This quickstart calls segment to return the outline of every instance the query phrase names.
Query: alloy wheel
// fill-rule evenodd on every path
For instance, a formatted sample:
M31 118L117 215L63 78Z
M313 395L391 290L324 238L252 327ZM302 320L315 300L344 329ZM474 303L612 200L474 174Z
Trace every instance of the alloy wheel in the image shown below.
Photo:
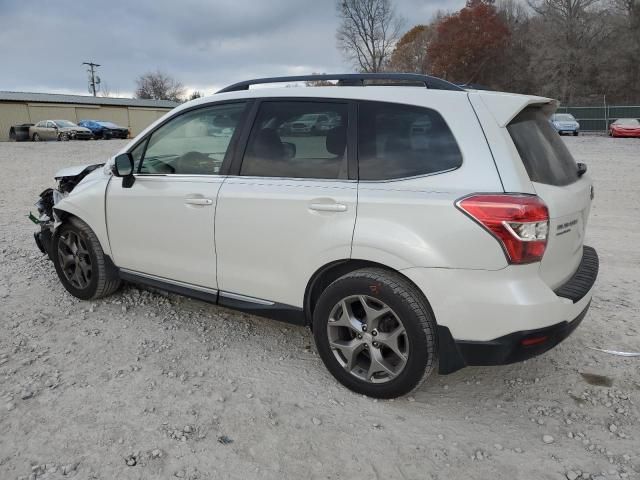
M77 289L84 289L88 287L92 277L92 270L91 257L85 241L80 235L73 231L66 231L60 237L58 244L58 257L61 268L67 280Z
M344 298L332 308L327 325L327 333L330 347L335 357L342 367L358 379L371 383L385 383L397 377L405 368L409 354L409 343L406 330L400 319L392 309L378 299L365 295L356 295Z

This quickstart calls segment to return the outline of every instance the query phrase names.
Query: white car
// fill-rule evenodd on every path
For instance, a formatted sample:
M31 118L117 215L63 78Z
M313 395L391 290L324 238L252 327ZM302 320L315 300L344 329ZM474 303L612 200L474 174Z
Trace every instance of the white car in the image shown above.
M548 98L463 89L435 77L407 74L353 74L254 80L233 85L212 96L185 103L150 126L106 164L66 169L56 175L59 185L41 194L36 242L49 255L66 290L80 299L93 299L112 294L123 280L147 284L224 306L311 327L320 356L331 373L350 390L374 397L391 398L411 392L437 367L442 375L469 365L495 365L523 360L551 349L576 329L588 310L598 270L596 250L582 245L594 190L585 165L576 163L548 120L558 104ZM288 135L282 126L304 115L322 112L339 120L329 132ZM336 87L248 88L259 83L317 80L340 80ZM366 85L369 80L409 81L411 86ZM224 119L224 137L215 119Z

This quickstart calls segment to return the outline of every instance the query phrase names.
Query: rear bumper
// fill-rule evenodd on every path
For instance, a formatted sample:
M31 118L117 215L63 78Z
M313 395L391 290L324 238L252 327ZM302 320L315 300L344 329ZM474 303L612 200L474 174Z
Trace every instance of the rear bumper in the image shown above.
M476 270L412 268L403 271L424 293L431 305L438 325L439 343L440 373L450 373L469 365L492 365L516 362L543 353L558 344L575 329L588 310L598 272L599 263L597 253L592 247L584 246L580 264L570 279L553 291L540 277L539 264L513 265L497 271Z
M569 336L580 324L588 311L590 302L576 318L547 327L533 330L515 332L490 341L483 342L467 341L457 341L453 339L448 327L438 326L439 352L439 374L446 374L452 373L466 366L488 366L509 364L519 362L542 354L550 350Z

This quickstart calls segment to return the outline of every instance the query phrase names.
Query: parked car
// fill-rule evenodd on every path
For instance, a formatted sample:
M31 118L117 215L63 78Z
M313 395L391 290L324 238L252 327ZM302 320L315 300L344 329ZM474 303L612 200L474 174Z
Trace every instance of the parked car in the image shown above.
M10 141L17 141L15 142L23 141L27 141L31 139L29 135L29 128L34 125L30 123L23 124L19 124L10 126L9 137Z
M29 128L29 136L33 141L62 140L82 139L84 140L93 138L93 134L89 129L79 126L72 122L67 120L42 120Z
M580 124L577 121L573 115L566 113L556 113L551 116L550 122L557 132L561 135L565 133L574 135L575 136L579 135Z
M640 137L640 122L638 119L630 118L622 118L616 120L610 125L609 130L609 135L613 137Z
M129 138L129 129L124 127L119 126L112 122L97 120L81 120L78 125L91 130L95 138L106 139L116 138L123 139Z
M336 379L355 392L382 398L396 397L414 390L437 366L442 375L469 365L496 365L520 361L548 351L576 330L588 311L598 270L596 250L582 245L594 191L585 164L577 164L548 121L557 104L548 98L484 91L467 91L444 80L422 75L381 73L260 79L232 85L213 96L188 102L140 134L105 164L66 168L55 176L59 186L44 191L38 204L36 243L52 260L62 285L74 296L88 301L115 293L122 280L146 284L231 308L311 327L319 355ZM284 141L279 133L284 125L325 112L340 120L327 132L302 131ZM346 86L248 89L250 85L280 81L285 83L335 79ZM396 86L364 85L369 80L395 81ZM226 137L215 127L215 118L225 118ZM401 79L414 86L397 87Z
M310 133L315 134L320 134L328 131L335 127L340 121L340 117L335 115L333 112L320 112L322 113L304 114L282 125L281 130L284 134L290 134L294 135L299 134L306 134Z

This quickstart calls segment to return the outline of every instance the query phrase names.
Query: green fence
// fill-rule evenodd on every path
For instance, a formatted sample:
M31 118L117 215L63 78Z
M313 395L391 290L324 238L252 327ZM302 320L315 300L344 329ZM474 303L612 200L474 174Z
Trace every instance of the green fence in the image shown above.
M573 115L580 124L580 131L608 131L608 126L614 121L619 118L640 118L640 106L603 106L599 107L564 107L562 106L558 108L558 113L569 113Z

